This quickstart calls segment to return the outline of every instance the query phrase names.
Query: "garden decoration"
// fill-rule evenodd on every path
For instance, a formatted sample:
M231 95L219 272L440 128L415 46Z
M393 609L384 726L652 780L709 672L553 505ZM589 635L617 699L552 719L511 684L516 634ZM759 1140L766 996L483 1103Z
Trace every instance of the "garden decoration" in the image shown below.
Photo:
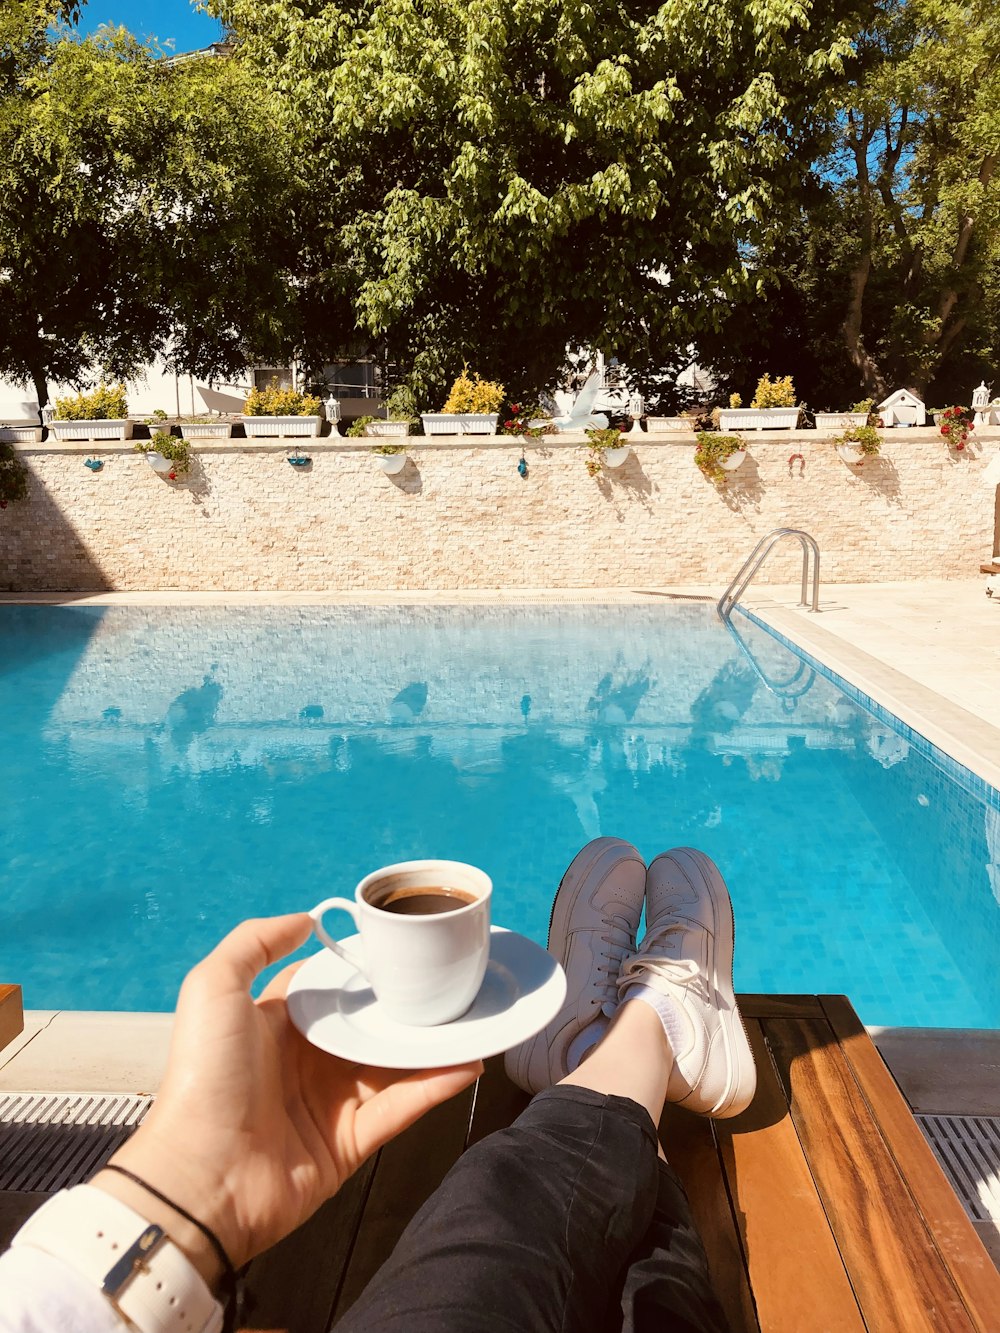
M990 397L992 386L987 386L983 381L972 394L972 406L975 411L975 424L981 426L988 426L994 423L995 411L995 406Z
M523 454L522 455L517 464L517 470L522 479L527 479L529 471L527 461Z
M796 461L799 463L799 477L803 476L805 468L805 459L803 454L797 452L790 455L788 461L788 470L790 476L794 475L794 465Z
M923 426L926 422L926 406L917 395L906 389L900 389L889 395L878 407L880 417L885 428L915 426Z
M721 430L793 429L797 425L799 410L796 404L795 391L791 375L771 381L769 374L765 374L760 379L750 408L744 408L740 397L737 393L730 397L730 407L719 411L719 425Z
M266 389L252 389L245 402L243 424L247 438L302 437L315 437L319 435L322 422L319 398L291 388L281 388L275 379Z
M139 441L134 444L133 449L144 453L148 462L155 472L171 481L188 472L190 465L189 443L183 439L175 439L165 431L155 432L150 441Z
M401 472L406 464L406 447L402 445L383 444L372 448L371 452L375 458L376 463L386 475L395 475Z
M568 414L551 418L551 425L560 432L586 430L590 428L601 430L609 428L609 418L605 413L594 413L593 408L601 388L601 377L599 372L595 371L587 379L574 401Z
M95 473L103 469L104 465L104 461L96 458L87 458L84 463L84 466Z
M745 444L738 437L714 432L698 432L694 461L705 477L717 485L721 485L726 479L727 472L735 470L742 464L746 456Z
M95 390L56 400L54 415L48 427L56 439L62 441L127 440L132 437L134 422L129 416L124 385L109 386L102 383Z
M599 474L603 465L613 468L621 466L626 460L631 449L630 443L622 441L622 433L620 427L590 428L586 432L589 442L588 453L585 464L589 475L593 477Z
M477 435L495 435L505 391L503 384L482 379L477 373L470 373L467 365L453 383L447 399L440 413L420 414L426 435L462 434Z
M818 430L842 429L853 427L862 427L869 424L869 419L874 403L874 399L868 398L855 403L849 411L841 412L832 412L816 411L814 415L815 425Z
M851 427L832 441L838 454L844 462L853 466L861 467L867 457L879 456L881 445L880 438L875 427L867 425Z
M960 452L965 449L969 435L975 428L975 409L957 406L948 407L940 416L940 433L946 439L948 446Z
M295 469L303 468L311 465L312 461L311 456L306 455L296 452L291 454L287 455L287 460Z

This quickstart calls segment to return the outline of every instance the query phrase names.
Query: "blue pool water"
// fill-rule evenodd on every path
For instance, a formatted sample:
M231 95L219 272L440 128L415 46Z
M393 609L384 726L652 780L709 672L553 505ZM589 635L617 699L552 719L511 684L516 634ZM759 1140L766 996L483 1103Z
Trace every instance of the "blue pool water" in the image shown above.
M552 893L567 862L587 839L604 833L628 837L647 857L678 843L700 846L718 861L731 887L737 915L737 986L744 990L848 993L867 1023L1000 1027L1000 800L956 766L930 758L912 737L814 673L776 639L739 617L749 657L702 604L655 606L200 609L0 607L0 707L2 711L0 977L22 982L28 1007L170 1009L183 973L227 928L247 915L299 909L346 890L375 865L428 854L484 866L496 882L494 920L544 942ZM757 673L788 688L770 693Z

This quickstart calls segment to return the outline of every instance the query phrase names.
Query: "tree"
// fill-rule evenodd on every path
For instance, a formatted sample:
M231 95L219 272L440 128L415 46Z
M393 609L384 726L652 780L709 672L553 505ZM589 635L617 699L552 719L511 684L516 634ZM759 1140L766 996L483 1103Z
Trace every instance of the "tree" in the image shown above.
M252 65L283 100L301 148L323 176L324 195L296 242L315 294L353 304L358 328L405 368L423 393L439 390L463 360L520 393L552 379L569 342L602 346L642 370L688 360L688 348L720 323L728 307L750 301L770 277L769 257L803 189L803 168L830 144L829 100L858 21L853 0L716 0L673 0L661 6L566 0L294 0L216 0L212 8L236 35L238 58Z
M302 186L273 104L240 65L221 59L168 62L118 28L82 40L50 25L72 14L73 6L8 0L0 21L0 375L34 386L40 406L47 401L49 379L80 383L100 372L125 377L160 354L179 371L213 376L245 365L251 350L266 353L287 340L290 300L283 239L286 216Z
M990 377L1000 334L1000 9L990 0L883 0L856 40L857 54L839 97L837 142L818 166L817 188L778 249L780 279L761 309L750 340L731 320L708 353L734 387L751 382L760 369L790 370L813 404L839 405L863 394L880 398L900 384L931 393L940 400L965 398L981 374Z

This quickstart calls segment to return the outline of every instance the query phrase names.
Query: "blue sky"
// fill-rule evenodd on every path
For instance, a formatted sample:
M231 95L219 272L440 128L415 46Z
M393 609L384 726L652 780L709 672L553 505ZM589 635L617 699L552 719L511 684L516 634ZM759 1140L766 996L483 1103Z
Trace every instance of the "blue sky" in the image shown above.
M122 24L140 38L155 37L163 46L172 41L175 53L205 47L222 36L221 26L213 19L197 11L189 0L88 0L83 10L79 27L82 32L89 32L106 23Z

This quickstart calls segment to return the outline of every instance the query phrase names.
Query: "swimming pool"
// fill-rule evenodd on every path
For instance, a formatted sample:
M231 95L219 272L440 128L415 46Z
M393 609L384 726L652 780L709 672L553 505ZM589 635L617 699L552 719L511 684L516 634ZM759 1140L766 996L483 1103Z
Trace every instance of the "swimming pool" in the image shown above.
M749 658L704 605L192 608L0 606L1 862L6 886L0 906L0 979L20 981L31 1008L170 1009L184 969L245 915L300 909L347 889L375 865L427 854L479 863L496 881L494 920L544 942L552 893L568 860L585 840L603 833L628 837L647 857L678 843L700 846L718 861L732 889L737 918L737 985L740 990L846 992L866 1023L1000 1027L1000 797L955 765L921 752L912 735L809 669L778 640L740 617ZM757 674L786 686L774 695Z

